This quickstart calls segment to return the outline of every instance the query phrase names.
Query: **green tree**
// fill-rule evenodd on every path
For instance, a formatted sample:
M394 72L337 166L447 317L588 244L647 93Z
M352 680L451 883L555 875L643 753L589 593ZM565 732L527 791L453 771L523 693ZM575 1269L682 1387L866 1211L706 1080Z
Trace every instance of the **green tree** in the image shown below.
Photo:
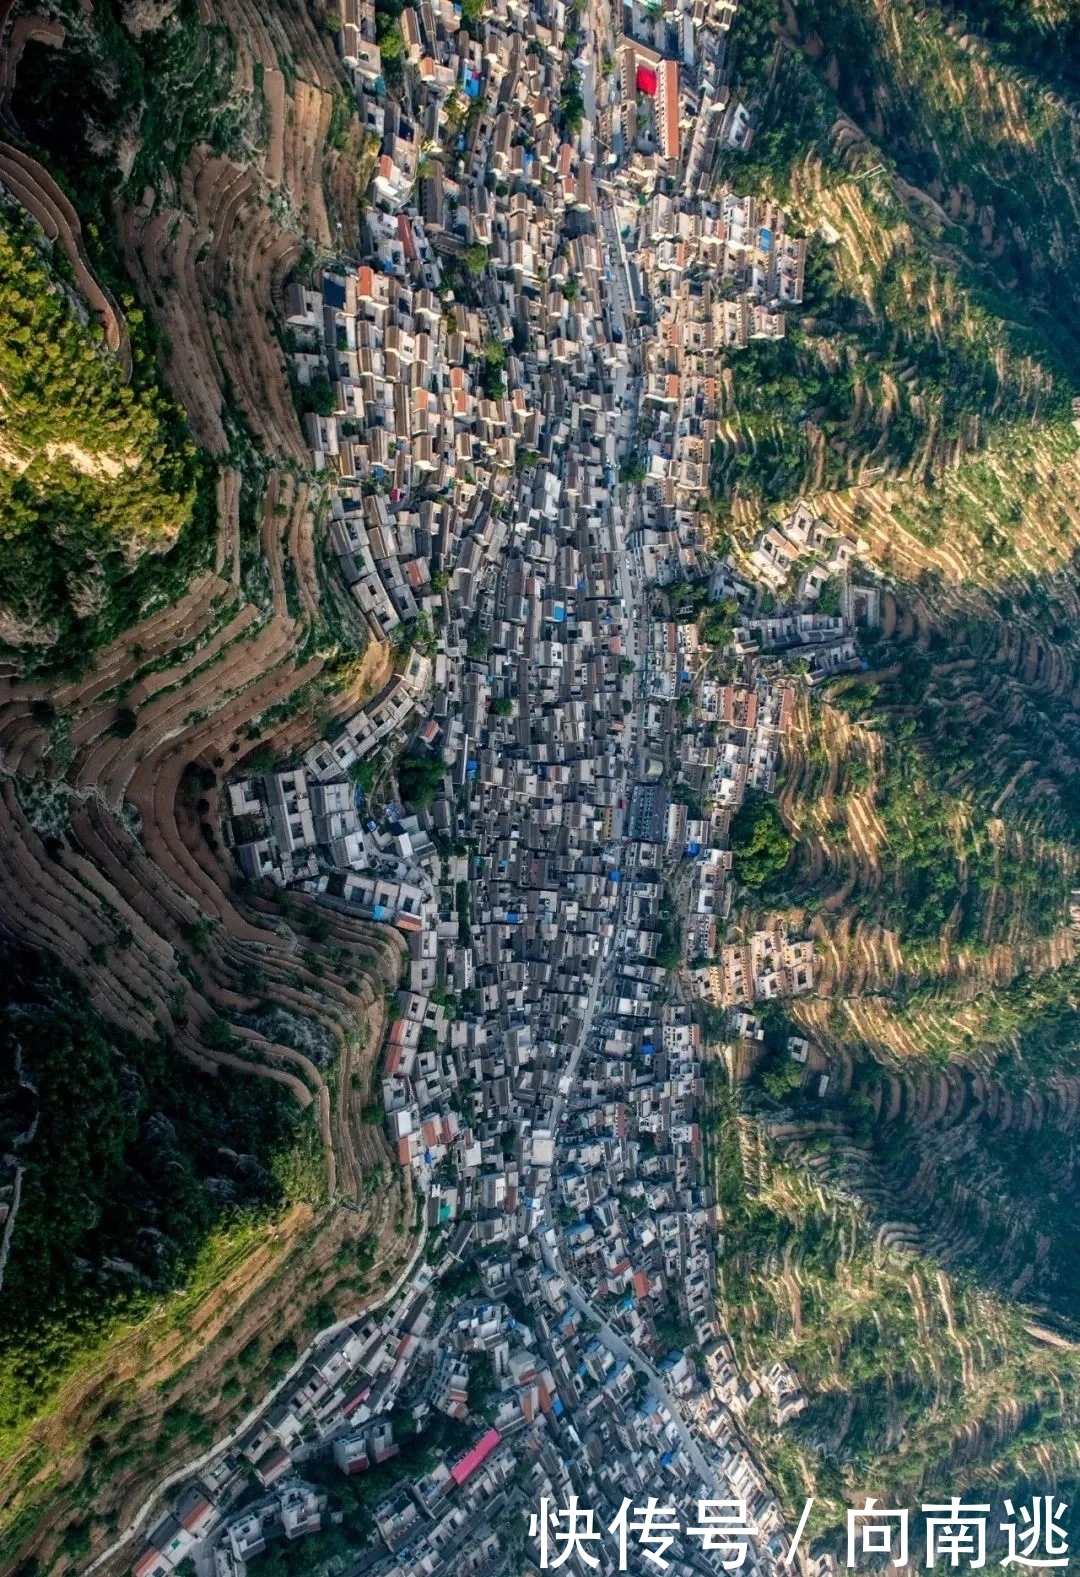
M397 765L397 775L400 793L405 802L421 808L431 803L442 782L446 769L442 759L423 755L407 754L399 758Z
M376 16L376 37L379 47L382 63L402 61L404 55L404 39L399 22L394 18L379 12Z
M748 887L757 890L763 888L786 868L794 843L785 829L775 802L758 790L750 790L731 824L731 842L735 877Z
M579 73L572 67L565 77L560 95L559 108L560 117L564 134L569 137L575 136L580 131L584 121L584 104Z
M0 603L14 645L31 642L39 653L51 647L71 662L84 661L88 651L130 619L148 590L147 573L163 575L165 554L193 521L203 464L178 409L158 391L155 372L144 366L142 316L132 304L128 317L135 374L128 380L120 356L107 351L97 319L84 323L72 304L73 294L54 276L34 241L30 225L9 208L0 210L0 382L5 461L0 467Z
M446 99L444 107L444 114L447 124L451 131L458 132L467 122L469 115L469 103L459 87L455 87Z
M768 1066L761 1075L761 1084L776 1100L783 1100L802 1085L805 1069L789 1055L785 1055Z

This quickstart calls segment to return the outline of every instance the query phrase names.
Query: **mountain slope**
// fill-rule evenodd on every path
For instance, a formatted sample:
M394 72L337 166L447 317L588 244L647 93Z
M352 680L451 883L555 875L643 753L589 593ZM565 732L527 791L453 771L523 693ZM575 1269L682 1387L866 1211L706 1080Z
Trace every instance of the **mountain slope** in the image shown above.
M753 3L740 7L730 43L735 89L758 118L751 151L720 155L718 180L779 197L809 235L806 299L783 344L731 358L713 471L714 507L737 564L744 565L756 531L800 498L861 546L852 579L880 588L881 626L859 632L864 671L803 694L785 753L779 805L798 847L787 875L737 918L748 929L770 911L816 937L820 992L769 1018L765 1047L735 1046L713 1099L712 1155L725 1212L724 1308L750 1371L788 1362L809 1398L805 1411L779 1429L760 1400L748 1421L794 1515L813 1492L819 1548L842 1548L842 1506L884 1491L904 1505L945 1492L983 1499L1074 1481L1080 1291L1073 1274L1080 1039L1076 914L1080 713L1080 480L1073 400L1080 384L1073 298L1080 233L1075 172L1080 125L1068 46L1078 21L1075 7ZM784 1049L792 1032L812 1042L805 1073Z
M343 915L326 918L303 896L284 904L241 882L214 832L225 764L262 772L315 735L316 719L353 713L390 675L389 653L368 639L351 599L335 595L323 556L324 495L297 464L306 457L274 320L285 275L315 249L355 235L365 137L348 113L334 49L301 5L263 15L239 1L221 5L64 5L48 24L5 31L3 184L56 238L51 250L35 235L26 379L49 360L42 313L81 348L75 389L55 388L34 419L57 422L61 398L77 402L63 440L42 427L44 450L24 472L83 500L99 485L83 455L111 457L113 410L147 454L93 494L100 517L79 516L108 591L96 615L81 614L67 578L48 585L25 615L51 641L11 647L0 717L0 928L31 950L44 995L17 1006L35 1028L69 1045L63 1014L84 1029L86 1055L72 1057L56 1102L72 1106L71 1129L44 1122L5 1165L5 1203L21 1166L26 1190L12 1238L10 1299L20 1296L30 1252L57 1270L56 1297L21 1315L17 1342L1 1356L5 1461L0 1473L0 1565L70 1569L109 1543L165 1472L232 1427L321 1324L369 1305L415 1249L415 1201L381 1134L360 1120L405 946L396 930ZM65 1211L70 1173L60 1151L82 1155L89 1201L109 1201L126 1178L130 1211ZM158 1196L145 1150L153 1135L168 1148L180 1194ZM108 1144L80 1125L75 1092L111 1132ZM0 542L0 587L23 573ZM130 504L141 534L123 539ZM59 1198L55 1233L40 1220ZM74 1007L64 970L81 982Z

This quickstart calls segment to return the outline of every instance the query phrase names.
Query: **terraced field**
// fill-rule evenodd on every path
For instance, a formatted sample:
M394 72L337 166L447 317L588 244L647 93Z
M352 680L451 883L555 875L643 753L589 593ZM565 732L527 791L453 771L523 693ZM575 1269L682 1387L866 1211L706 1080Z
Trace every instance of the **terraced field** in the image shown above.
M334 51L302 5L263 10L228 0L183 23L197 63L207 27L228 70L203 73L207 128L223 115L234 132L214 149L151 101L144 124L159 144L89 152L81 185L63 162L67 134L48 120L39 86L49 50L59 98L82 75L93 100L100 43L91 11L74 7L62 26L22 15L4 33L0 87L10 142L0 147L0 184L66 253L76 287L102 323L105 347L128 376L132 369L126 313L150 314L165 379L213 476L214 547L180 595L150 579L136 619L73 676L22 678L16 650L0 676L0 932L44 953L79 982L87 1014L220 1080L266 1082L304 1115L295 1133L311 1135L316 1164L282 1195L304 1201L253 1219L225 1219L187 1269L182 1294L117 1316L72 1341L33 1413L5 1412L0 1490L0 1566L31 1558L59 1572L106 1544L161 1474L244 1414L258 1385L322 1322L362 1307L413 1251L415 1204L380 1132L361 1121L383 1032L386 994L397 988L406 947L396 931L293 901L285 909L241 883L214 836L221 780L248 759L284 758L315 735L315 716L355 709L387 679L388 649L364 643L321 594L322 496L311 475L274 325L287 271L356 229L366 143L355 124L326 144L342 82ZM127 306L105 280L124 268ZM86 252L87 211L97 251Z
M1071 55L1075 8L985 5L749 3L731 35L737 89L760 118L750 155L724 154L717 174L740 189L776 194L809 235L806 301L779 356L764 347L729 365L713 474L716 513L737 562L745 565L755 532L802 497L859 545L854 576L881 587L881 627L860 634L865 670L802 695L785 752L779 807L798 847L785 877L736 918L748 930L773 912L816 938L819 990L767 1015L764 1048L737 1047L716 1077L710 1152L725 1216L724 1306L751 1371L779 1358L792 1365L809 1399L804 1413L779 1430L763 1398L750 1409L749 1425L795 1516L813 1492L819 1549L840 1547L841 1511L868 1490L905 1505L941 1491L998 1497L1028 1483L1075 1490L1080 1289L1073 1274L1080 1061L1080 977L1075 892L1080 883L1080 656L1078 440L1072 402L1080 387L1071 305L1080 240L1075 172L1079 130ZM812 1042L806 1072L791 1064L785 1044L793 1031Z

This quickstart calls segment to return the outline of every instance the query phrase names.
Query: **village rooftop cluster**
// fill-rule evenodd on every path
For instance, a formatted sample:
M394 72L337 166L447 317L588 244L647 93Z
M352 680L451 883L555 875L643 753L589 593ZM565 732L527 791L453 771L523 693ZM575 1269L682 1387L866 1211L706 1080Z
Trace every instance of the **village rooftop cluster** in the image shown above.
M422 1204L418 1257L372 1313L322 1332L251 1423L175 1494L134 1567L136 1577L166 1577L190 1557L204 1577L240 1577L264 1553L333 1526L348 1485L361 1485L370 1534L351 1570L384 1577L510 1570L540 1498L617 1510L626 1496L692 1510L701 1495L741 1500L754 1527L743 1570L774 1572L784 1547L781 1511L743 1438L740 1419L759 1396L782 1424L806 1403L785 1366L743 1375L717 1312L718 1215L701 1133L708 1053L696 1004L671 993L672 972L685 964L696 994L731 1012L729 1033L755 1039L754 1003L814 989L813 944L781 930L724 939L735 891L730 825L750 794L771 795L801 686L860 664L854 626L877 621L876 591L849 584L858 547L805 507L717 561L705 513L724 362L754 338L777 339L802 298L806 246L778 206L731 194L717 162L753 141L753 116L730 96L723 69L734 0L684 0L570 11L560 0L496 0L477 11L425 0L390 24L363 0L341 0L339 38L375 158L362 250L288 286L284 329L313 468L328 489L330 552L360 620L393 650L393 674L380 693L295 760L232 781L221 833L245 876L399 928L410 949L373 1090L395 1162L410 1173ZM673 1573L720 1569L720 1555L678 1539L666 1555ZM698 623L701 609L727 610L721 639Z

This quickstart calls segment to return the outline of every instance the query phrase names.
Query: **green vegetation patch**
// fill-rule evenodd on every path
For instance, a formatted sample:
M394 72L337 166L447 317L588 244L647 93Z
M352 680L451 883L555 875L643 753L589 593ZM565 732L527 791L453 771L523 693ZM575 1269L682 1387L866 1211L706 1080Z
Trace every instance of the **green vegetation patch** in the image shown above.
M868 1487L892 1505L913 1505L954 1494L981 1501L1043 1480L1052 1460L1063 1481L1073 1472L1068 1443L1080 1418L1080 1367L1076 1353L1041 1347L1025 1334L1019 1315L963 1277L942 1274L924 1254L882 1245L878 1222L851 1194L824 1183L820 1174L777 1153L757 1120L739 1113L735 1093L725 1086L714 1094L706 1135L723 1221L722 1294L726 1322L745 1372L759 1373L777 1360L790 1366L807 1398L804 1409L779 1429L764 1396L753 1403L745 1422L790 1515L798 1516L811 1484L817 1500L809 1527L822 1549L842 1546L845 1509Z
M177 413L154 387L126 384L118 361L104 349L99 326L81 320L79 306L46 262L29 229L11 210L0 209L0 616L0 637L7 646L54 646L81 628L92 642L112 625L118 586L145 555L167 553L193 520L200 476L199 454L192 444L172 442Z
M446 772L445 764L440 758L409 753L401 756L397 763L397 777L402 800L421 809L431 803L442 782Z
M904 3L884 13L862 0L827 5L805 0L792 11L770 0L746 0L736 16L729 49L737 87L759 121L749 153L725 152L720 177L738 191L777 198L809 238L803 307L789 314L785 342L752 345L730 358L735 418L715 453L714 493L770 501L852 485L872 473L915 473L918 509L963 459L956 494L963 495L963 470L989 448L1002 464L1029 444L1031 423L1071 436L1069 400L1078 380L1080 349L1060 289L1073 290L1073 270L1062 261L1080 245L1075 209L1058 172L1072 164L1071 125L1064 107L989 51L988 70L945 29L949 17ZM1007 126L1010 95L1017 105L1016 126Z
M141 1043L96 1015L81 985L45 955L4 946L0 956L0 1153L13 1153L26 1172L0 1297L0 1451L12 1444L70 1374L95 1353L112 1331L153 1311L163 1294L193 1283L212 1235L252 1224L299 1198L315 1198L320 1184L318 1133L286 1092L273 1082L224 1070L211 1080L165 1044Z
M755 891L765 888L785 870L794 845L782 822L775 800L756 790L750 790L731 823L731 843L734 873L737 880Z

